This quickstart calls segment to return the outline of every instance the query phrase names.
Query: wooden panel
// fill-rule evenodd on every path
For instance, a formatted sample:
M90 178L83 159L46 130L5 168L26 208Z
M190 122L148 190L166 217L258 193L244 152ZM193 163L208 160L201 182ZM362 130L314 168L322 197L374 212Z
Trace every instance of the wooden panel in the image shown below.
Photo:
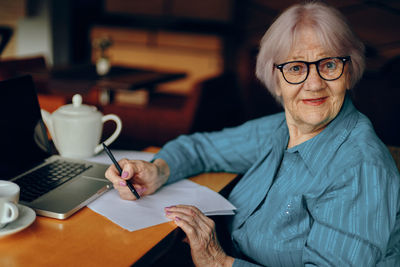
M91 41L97 38L101 38L108 37L114 42L118 44L128 43L133 44L139 44L146 45L149 40L149 32L144 30L131 30L122 28L112 27L106 27L96 26L91 29Z
M199 1L177 0L172 0L171 9L171 14L176 17L182 17L194 19L212 20L216 21L229 22L232 17L232 10L233 0L203 0Z
M105 11L111 13L129 14L134 15L162 15L164 11L164 0L128 0L130 1L122 0L105 0Z
M170 32L159 32L107 27L93 27L91 35L92 38L97 38L101 36L109 36L113 41L113 45L108 49L107 54L110 58L112 64L136 67L153 68L163 70L170 70L184 72L188 74L186 79L163 84L159 89L163 92L167 92L177 94L187 94L191 91L194 84L201 80L218 75L223 72L222 42L220 38L212 35L190 34L186 34ZM95 62L96 56L94 52L91 59Z
M113 14L140 15L153 16L172 16L178 18L184 18L209 20L228 22L232 19L232 4L233 0L203 0L199 1L177 0L132 0L128 1L122 0L105 0L105 12Z
M109 50L109 54L112 64L116 64L138 66L168 70L183 71L187 73L187 78L177 81L163 84L162 89L169 92L186 94L197 81L216 75L222 72L222 59L219 53L193 53L191 52L187 53L181 50L169 48L157 48L134 46L123 46L115 45Z
M185 34L169 32L159 32L157 35L157 45L162 46L169 46L177 48L182 48L198 50L209 50L219 52L222 50L222 42L220 38L216 36L210 35L189 34Z
M291 0L282 0L278 1L264 0L251 0L251 2L253 2L261 7L267 8L271 10L275 10L276 12L280 12L292 5L295 4L299 3L301 1ZM336 7L343 7L361 4L365 1L362 0L331 0L327 1L328 3Z

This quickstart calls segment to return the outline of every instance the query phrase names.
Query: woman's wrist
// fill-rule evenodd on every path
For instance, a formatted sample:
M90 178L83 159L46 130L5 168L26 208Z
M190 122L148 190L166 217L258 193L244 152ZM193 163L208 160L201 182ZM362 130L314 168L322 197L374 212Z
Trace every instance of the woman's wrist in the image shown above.
M227 255L219 245L219 251L215 256L214 254L214 259L216 263L215 266L222 267L230 267L233 265L234 259L233 257Z
M225 258L223 265L221 266L226 267L232 267L234 262L234 258L230 256L226 256L226 260Z
M168 164L163 159L159 158L153 161L153 163L157 169L157 176L159 179L161 183L161 186L165 184L168 180L170 174L170 170Z

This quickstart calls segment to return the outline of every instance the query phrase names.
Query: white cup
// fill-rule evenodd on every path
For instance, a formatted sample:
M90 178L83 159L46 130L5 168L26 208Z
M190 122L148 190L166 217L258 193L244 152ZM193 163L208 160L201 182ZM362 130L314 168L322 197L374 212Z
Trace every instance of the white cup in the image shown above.
M18 217L19 213L17 204L19 200L20 193L20 189L18 185L12 182L0 180L0 229L4 227L9 223L15 221Z

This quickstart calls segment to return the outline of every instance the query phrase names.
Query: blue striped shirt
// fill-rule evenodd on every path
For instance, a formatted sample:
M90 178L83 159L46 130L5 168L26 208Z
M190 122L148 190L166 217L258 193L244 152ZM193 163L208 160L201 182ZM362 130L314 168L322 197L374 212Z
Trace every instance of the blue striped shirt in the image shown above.
M377 137L369 120L355 109L349 97L346 97L343 107L337 116L320 134L297 146L287 149L289 135L284 112L250 121L240 126L210 133L200 133L182 136L166 144L156 157L164 159L170 167L171 173L168 183L203 172L229 172L245 174L229 195L229 199L237 208L237 213L233 216L230 228L233 243L244 259L235 259L234 266L252 266L256 264L266 266L400 266L400 198L399 194L400 176L396 166L386 147Z

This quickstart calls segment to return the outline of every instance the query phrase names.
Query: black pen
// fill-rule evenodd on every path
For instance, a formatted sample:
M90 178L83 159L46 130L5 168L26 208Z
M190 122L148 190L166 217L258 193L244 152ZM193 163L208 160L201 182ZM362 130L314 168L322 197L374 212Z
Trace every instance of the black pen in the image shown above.
M105 151L108 155L117 169L120 176L122 173L122 169L118 163L108 147L103 143L102 142ZM140 198L140 196L137 192L132 184L128 181L126 181L126 183L128 187L131 191L134 196L138 199Z

